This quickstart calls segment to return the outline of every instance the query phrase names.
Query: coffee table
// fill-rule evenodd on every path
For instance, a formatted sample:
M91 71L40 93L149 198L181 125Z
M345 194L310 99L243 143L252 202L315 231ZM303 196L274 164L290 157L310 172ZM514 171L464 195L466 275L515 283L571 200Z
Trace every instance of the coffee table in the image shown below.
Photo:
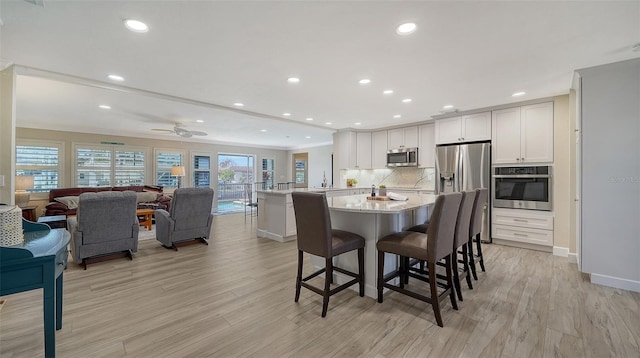
M137 217L138 215L140 225L148 229L148 230L152 230L152 223L153 217L155 210L153 209L137 209L136 212Z
M53 229L58 228L67 228L67 219L66 215L56 215L54 216L42 216L37 219L37 222L46 224L51 228Z

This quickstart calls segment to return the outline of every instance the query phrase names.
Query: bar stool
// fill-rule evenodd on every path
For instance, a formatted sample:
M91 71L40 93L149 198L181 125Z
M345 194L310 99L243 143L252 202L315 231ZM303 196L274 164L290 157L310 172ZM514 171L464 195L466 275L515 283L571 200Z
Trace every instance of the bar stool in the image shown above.
M478 193L475 200L469 234L469 262L472 274L475 280L478 280L477 276L475 262L475 258L479 258L479 263L483 272L485 272L485 268L483 258L481 244L481 235L483 220L484 209L487 203L488 195L488 189L486 188L475 189ZM474 255L473 248L473 244L475 240L477 253Z
M434 208L426 234L409 231L405 231L388 235L377 242L378 258L378 275L377 280L378 302L383 303L383 289L387 288L431 304L438 326L443 327L440 306L440 302L448 296L454 309L458 309L455 296L452 275L452 261L453 247L456 225L462 197L462 193L448 193L437 197ZM405 289L405 278L409 276L429 283L430 291L430 297ZM391 253L399 256L400 268L384 276L384 263L385 253ZM445 260L446 278L445 283L437 283L435 263L443 259ZM410 258L427 261L428 271L417 269L408 270L407 263ZM399 287L388 282L399 277ZM444 289L438 294L438 286Z
M469 274L470 267L467 259L468 255L468 248L469 244L468 235L470 228L472 213L474 208L475 200L477 196L477 191L464 191L462 194L462 199L456 225L455 236L453 246L453 280L459 301L463 301L460 280L465 278L469 289L473 289L471 278ZM458 270L458 262L463 265L462 270ZM462 259L458 259L458 254L462 254Z
M364 253L365 239L361 236L354 233L342 230L332 229L329 211L325 194L302 192L292 192L292 197L296 219L298 254L298 268L296 280L296 286L295 303L299 300L301 286L323 296L322 318L326 316L327 309L330 296L343 290L356 283L359 284L359 296L364 297ZM332 257L357 249L358 259L358 274L354 273L338 267L333 266ZM303 252L325 258L325 267L302 279L303 257ZM333 270L345 275L353 277L353 279L332 289L330 286L333 280ZM325 272L325 278L324 291L305 282Z

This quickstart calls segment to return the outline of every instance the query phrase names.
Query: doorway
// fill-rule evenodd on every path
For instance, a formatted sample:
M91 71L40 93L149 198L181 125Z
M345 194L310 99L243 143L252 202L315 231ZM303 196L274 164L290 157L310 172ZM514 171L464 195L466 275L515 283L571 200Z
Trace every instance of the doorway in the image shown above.
M218 176L217 207L218 213L226 213L243 212L245 209L245 184L251 184L254 182L255 164L255 158L251 155L229 154L218 154Z
M308 153L294 153L293 156L293 168L294 184L295 188L308 188Z

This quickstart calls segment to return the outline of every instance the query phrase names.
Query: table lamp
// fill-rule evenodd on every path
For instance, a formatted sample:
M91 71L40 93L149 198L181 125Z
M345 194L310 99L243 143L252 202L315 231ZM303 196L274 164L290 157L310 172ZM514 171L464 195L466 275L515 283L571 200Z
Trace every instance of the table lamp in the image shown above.
M26 190L34 188L34 176L16 176L15 189L16 189L15 196L15 204L22 208L26 207L28 205L30 198L30 194Z
M171 176L173 176L177 177L177 184L178 188L180 188L180 184L181 178L185 176L185 167L183 166L173 166L171 169Z

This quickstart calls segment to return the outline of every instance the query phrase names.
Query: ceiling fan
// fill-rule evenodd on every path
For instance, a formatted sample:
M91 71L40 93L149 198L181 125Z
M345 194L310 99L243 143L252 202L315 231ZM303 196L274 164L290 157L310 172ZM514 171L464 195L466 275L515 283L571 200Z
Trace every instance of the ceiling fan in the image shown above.
M165 132L174 133L181 137L188 138L189 138L195 135L196 136L204 136L208 135L207 133L200 131L191 131L184 128L180 127L176 124L173 129L161 129L155 128L151 129L154 131Z

